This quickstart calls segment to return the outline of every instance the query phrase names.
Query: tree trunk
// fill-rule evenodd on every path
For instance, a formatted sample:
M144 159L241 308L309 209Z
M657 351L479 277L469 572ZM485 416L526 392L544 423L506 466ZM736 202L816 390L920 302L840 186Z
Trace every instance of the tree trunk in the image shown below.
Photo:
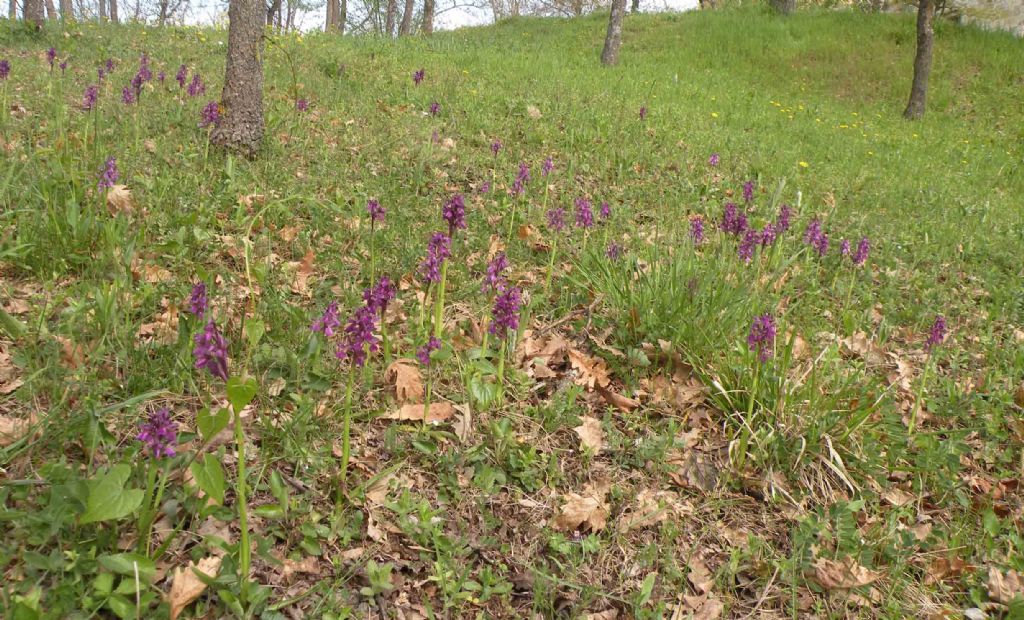
M18 7L17 0L9 0L9 19L13 21L17 19L18 11Z
M618 63L619 57L619 50L621 43L623 18L625 11L625 0L612 0L609 23L603 50L601 56L601 63L607 65L614 65Z
M273 26L275 14L280 10L281 0L273 0L270 5L267 11L266 24L268 26ZM330 21L330 2L328 2L328 25Z
M249 157L254 156L258 150L264 133L263 96L263 72L262 63L266 6L263 0L231 0L229 7L229 35L225 79L221 102L225 111L219 125L215 127L210 136L211 142Z
M715 0L699 0L699 7L701 10L708 9L715 9L716 7Z
M98 0L98 8L100 21L106 21L107 16L106 7L106 0Z
M339 12L337 18L336 28L339 35L343 35L345 30L347 18L347 0L340 0Z
M912 86L908 105L903 116L908 119L920 119L925 112L928 84L932 62L932 53L934 32L932 24L935 11L935 5L934 0L919 0L917 23L917 43Z
M433 34L433 25L435 4L434 0L424 0L423 15L422 32L427 35Z
M405 5L401 23L399 27L399 35L402 36L410 35L414 9L414 0L405 0Z
M386 7L385 28L386 36L390 38L394 37L395 31L395 21L397 10L397 0L388 0Z
M119 23L119 19L118 10L117 0L108 0L109 6L109 17L112 23Z
M771 0L771 4L775 10L785 15L789 15L795 12L796 8L796 0Z
M71 0L60 0L60 10L61 16L63 20L68 21L74 19L74 12L72 2Z
M25 21L33 23L38 28L42 27L45 19L44 10L44 5L43 0L24 0L23 5L23 13Z
M57 12L53 2L53 0L45 0L45 5L46 15L48 20L56 20L58 16L57 17Z
M631 12L635 13L639 12L640 8L640 0L632 0L631 5Z
M327 0L326 7L325 32L330 32L333 30L337 12L335 0ZM268 14L268 25L270 25L270 18Z

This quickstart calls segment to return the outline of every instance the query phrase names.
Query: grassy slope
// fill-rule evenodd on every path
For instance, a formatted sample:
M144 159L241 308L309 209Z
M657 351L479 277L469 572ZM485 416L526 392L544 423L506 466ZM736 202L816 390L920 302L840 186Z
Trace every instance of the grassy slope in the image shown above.
M217 93L225 33L83 26L77 34L36 40L6 25L0 33L0 57L11 56L15 68L8 96L32 114L9 122L1 199L3 295L30 303L19 315L32 329L18 344L3 341L26 385L0 402L0 415L42 417L44 433L6 448L3 464L20 479L85 475L48 473L47 462L102 464L129 453L138 404L97 425L103 407L163 388L183 423L207 399L206 383L191 372L188 341L138 344L138 330L186 295L193 278L219 276L214 302L237 321L247 289L239 245L252 213L237 197L263 193L269 206L253 235L259 315L272 328L251 362L265 385L284 379L280 397L261 396L261 416L249 429L258 446L256 503L268 503L267 470L280 469L308 484L288 521L258 521L270 549L299 558L320 547L326 584L340 596L317 591L302 602L313 616L358 603L364 563L340 559L339 552L362 545L370 558L394 562L413 601L463 617L475 609L457 578L515 583L517 595L500 593L481 605L491 614L622 609L626 614L659 613L694 581L692 555L699 554L717 575L713 592L737 615L760 605L786 613L913 615L983 599L988 565L1021 569L1020 497L997 482L1019 476L1020 435L1011 398L1024 366L1012 328L1024 324L1024 295L1020 290L1024 180L1024 43L1009 36L939 25L929 113L920 124L901 121L914 45L909 17L805 13L783 20L755 11L629 17L620 68L597 66L603 20L526 20L395 43L316 36L281 39L268 49L268 143L263 158L226 167L219 153L206 155L195 118L205 98L178 103L157 86L134 118L115 102L143 50L171 77L180 61L199 68ZM884 376L831 348L826 363L834 377L852 376L862 399L886 398L872 425L840 446L862 492L851 497L814 467L787 470L784 443L749 472L758 481L777 466L802 510L736 493L735 482L681 493L697 509L643 532L592 534L577 541L533 524L551 517L559 496L605 476L613 481L613 515L621 516L639 489L678 490L665 475L683 423L650 407L619 415L561 389L530 399L531 380L518 376L507 408L478 414L469 445L380 423L357 423L357 442L367 458L360 479L400 462L402 492L373 518L398 525L385 543L367 537L364 511L331 502L333 422L311 417L318 403L337 403L332 366L302 357L310 317L334 294L350 309L368 278L365 236L347 234L368 196L389 207L380 267L392 274L412 273L441 199L491 177L490 142L503 140L499 180L519 161L552 156L559 168L552 199L567 206L581 192L614 202L618 214L614 231L651 263L670 255L665 242L642 244L652 231L673 235L686 213L718 217L723 191L758 178L761 204L785 178L784 201L803 193L799 227L814 213L840 234L873 238L872 276L847 294L834 272L799 262L783 292L752 283L738 323L767 303L785 311L785 322L820 346L812 334L867 331L873 342L921 369L920 337L937 311L950 315L956 340L930 389L929 409L940 419L910 447ZM84 556L112 551L117 538L45 526L64 505L45 493L38 502L21 486L3 486L6 511L26 511L2 549L8 575L4 605L39 581L55 587L44 608L99 604L88 559L60 563L51 554L74 547ZM688 319L659 311L626 329L630 300L597 309L596 328L613 327L613 344L628 351L663 335L722 372L738 358L746 322L721 352L675 325ZM508 247L520 279L533 285L537 324L551 323L586 305L602 279L569 275L556 296L539 292L546 256L515 242ZM854 557L886 574L863 607L841 595L811 594L803 577L814 557ZM145 215L107 217L89 196L95 171L107 153L115 156ZM96 63L112 54L123 65L103 94L101 148L91 151L89 120L74 109ZM504 235L508 212L478 198L472 203L467 253L487 249L486 226ZM608 449L599 458L581 456L571 429L587 411L604 420ZM478 317L487 311L473 278L480 264L454 273L450 296ZM311 300L292 293L287 261L299 261L311 248L317 257ZM49 85L39 53L51 43L73 58L64 86ZM448 363L438 393L457 402L466 401L465 366ZM962 557L978 568L925 584L936 557ZM744 281L725 251L709 252L706 270L727 282ZM303 591L304 580L289 589L272 562L262 562L259 579L274 584L274 601ZM637 386L646 372L608 357L625 389ZM896 485L920 499L898 509L878 497ZM722 443L723 408L715 407L703 446ZM645 574L658 572L653 607L636 599ZM378 373L364 411L388 408ZM199 545L174 548L169 564L205 554ZM312 101L312 117L293 111L293 88ZM918 545L906 532L930 522L934 532ZM845 391L842 403L803 415L857 409ZM705 169L710 152L723 154L718 179ZM733 373L737 394L750 390L750 377ZM170 275L150 277L137 263L158 265ZM422 114L433 99L443 107L437 120ZM429 78L414 88L409 75L421 66ZM585 255L573 274L599 271ZM429 146L434 129L454 147ZM87 348L84 359L54 334ZM415 321L416 305L409 290L405 310ZM437 586L419 599L422 579ZM573 322L575 338L589 323Z

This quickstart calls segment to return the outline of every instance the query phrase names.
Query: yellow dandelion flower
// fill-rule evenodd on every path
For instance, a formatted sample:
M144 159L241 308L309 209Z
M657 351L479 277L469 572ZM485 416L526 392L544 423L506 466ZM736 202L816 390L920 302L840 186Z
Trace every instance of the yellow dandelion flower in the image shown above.
M717 112L712 112L711 115L714 118L718 118L718 116L719 116Z
M800 161L799 163L798 161L798 165L803 168L808 168L809 166L808 162L804 161Z

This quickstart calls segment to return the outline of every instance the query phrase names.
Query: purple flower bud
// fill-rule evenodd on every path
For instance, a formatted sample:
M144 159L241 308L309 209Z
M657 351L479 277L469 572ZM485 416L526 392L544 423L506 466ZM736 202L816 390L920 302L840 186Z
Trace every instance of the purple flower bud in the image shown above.
M611 216L611 207L607 201L603 201L599 209L599 214L600 218L604 220L608 220Z
M724 232L736 235L744 234L748 228L748 224L746 215L740 213L736 204L731 202L725 204L721 226L721 228Z
M194 73L191 81L188 87L187 92L190 97L196 97L206 93L206 88L199 73Z
M426 344L417 350L416 355L417 360L425 367L429 367L431 361L430 356L433 351L440 349L441 343L437 337L431 336Z
M622 245L616 242L611 242L606 251L606 255L609 259L614 261L620 259L624 253L624 249Z
M488 264L485 277L481 287L482 291L492 290L497 291L502 289L506 281L504 273L509 267L509 262L505 252L498 252Z
M98 87L95 85L89 85L86 89L83 95L82 104L82 109L85 111L89 111L93 110L97 102L98 96Z
M301 98L296 101L295 106L297 111L304 112L308 111L309 105L308 99Z
M430 115L435 116L439 113L440 109L440 105L437 101L430 103L429 111Z
M116 162L116 158L112 156L107 158L104 167L100 170L99 177L98 188L100 191L114 186L119 178L119 173Z
M315 333L321 333L327 338L333 337L336 328L340 326L340 320L338 314L338 302L332 300L325 309L322 315L317 318L310 326L310 330Z
M364 289L363 298L367 306L383 320L388 304L396 297L397 289L387 276L383 276L379 280L377 284L371 288Z
M205 282L199 282L193 286L188 303L188 312L201 319L203 318L208 308L207 288Z
M104 80L107 74L106 70L105 70L102 66L97 68L97 71L98 81L102 83Z
M565 210L562 208L555 208L547 211L547 225L549 229L555 232L561 232L565 226Z
M785 204L783 204L780 209L776 221L775 228L778 234L782 234L789 230L791 223L791 218L793 214L792 208Z
M518 330L520 305L522 301L521 290L517 287L510 287L496 295L492 311L492 320L488 330L490 334L504 340L510 331Z
M199 128L215 127L219 125L221 118L219 104L215 101L209 101L200 112Z
M440 281L440 275L441 267L446 259L450 257L450 237L440 232L435 232L432 236L427 249L427 255L421 263L419 269L421 277L427 285Z
M753 201L754 189L754 182L749 180L743 184L743 197L745 202L749 203Z
M64 72L65 74L68 65L67 60L60 62L59 67L63 76Z
M383 222L386 214L385 208L381 206L378 200L374 199L369 199L367 203L367 209L371 222L371 226Z
M764 227L759 236L762 247L769 247L773 245L777 239L778 233L776 226L769 221Z
M813 245L819 256L822 257L826 255L829 248L829 238L826 233L822 232L818 236Z
M162 85L165 81L166 77L166 73L163 71L159 71L157 75L157 79Z
M136 439L144 444L152 457L156 459L175 456L175 449L177 442L177 423L171 417L168 408L161 408L151 413L146 421L140 424L140 431Z
M126 105L131 105L137 102L137 98L135 93L130 87L124 87L122 91L122 102Z
M855 252L852 258L853 262L856 266L862 266L867 260L870 250L870 243L867 237L863 237L859 242Z
M373 333L376 327L376 317L372 309L367 306L362 306L352 315L344 329L344 337L342 342L338 344L335 354L336 358L342 361L348 361L355 367L363 367L368 358L368 354L379 350L379 340Z
M419 85L423 80L425 76L425 70L422 68L413 73L413 77L414 85Z
M501 141L496 139L491 145L492 154L496 157L501 149L503 145L502 145Z
M53 47L51 47L47 50L46 55L50 68L51 72L52 72L57 55L57 50Z
M463 194L455 194L452 198L445 203L442 209L442 216L449 226L449 237L453 237L456 230L466 228L465 215L465 204Z
M177 71L175 78L178 83L180 88L184 88L187 80L188 72L187 66L184 64L182 64Z
M639 118L642 122L646 119L648 111L647 110L646 106L641 106L639 110Z
M594 219L590 201L585 198L581 197L576 199L575 203L576 209L576 215L575 219L577 227L584 228L588 228L592 227L594 223Z
M759 360L763 363L772 355L777 330L774 318L767 313L755 318L750 329L747 340L747 344L751 351L757 352Z
M803 238L804 242L811 245L815 245L818 239L822 234L821 222L816 218L809 222L805 230Z
M554 166L552 158L548 157L544 161L542 165L542 175L547 176L554 170Z
M937 315L931 328L929 336L926 345L926 349L930 352L937 346L943 343L947 335L947 327L945 318L941 315Z
M115 69L115 63L112 58L108 58L105 62L106 73L108 74L112 73Z
M709 158L708 161L709 166L714 167L718 166L720 162L720 157L718 153L712 153Z
M212 318L206 325L203 331L195 334L193 354L195 359L195 368L208 370L211 375L226 381L228 377L227 352L227 342L218 329Z
M742 240L738 247L738 256L747 264L751 264L755 250L760 242L760 234L754 228L748 228L745 232Z
M0 59L0 80L7 80L9 76L11 69L10 62L6 59Z
M486 181L481 184L479 188L478 193L483 194L489 193L491 189L491 183L488 181Z
M840 247L840 252L841 256L849 256L851 248L851 245L849 240L845 238L841 240Z
M704 222L702 217L698 215L690 219L690 236L696 246L703 242L705 233L704 230Z

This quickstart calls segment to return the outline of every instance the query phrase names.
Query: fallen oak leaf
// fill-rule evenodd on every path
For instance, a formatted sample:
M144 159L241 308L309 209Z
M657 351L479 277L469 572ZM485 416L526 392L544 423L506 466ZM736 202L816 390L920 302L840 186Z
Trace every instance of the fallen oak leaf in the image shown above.
M385 381L394 387L396 398L400 403L416 402L422 399L424 391L420 370L410 359L397 359L385 370Z
M7 416L0 416L0 447L5 447L13 443L28 433L30 429L36 422L36 416L32 415L26 419L20 419ZM21 384L16 381L15 388Z
M858 564L853 558L847 557L840 561L831 560L826 558L820 558L815 562L813 571L810 576L819 585L826 590L843 589L848 589L865 586L874 582L881 576L879 572L871 570Z
M997 568L990 566L987 585L989 597L993 600L1002 604L1009 605L1015 598L1024 598L1024 579L1016 570L1009 570L1005 574Z
M581 417L581 425L573 429L580 439L581 446L588 448L596 454L600 452L603 446L603 442L604 438L600 420L587 416Z
M134 203L130 189L126 185L115 184L107 189L106 196L106 202L110 215L116 215L122 212L130 212L134 210Z
M190 562L187 567L175 569L172 578L171 590L167 596L170 607L170 620L175 620L186 607L198 598L208 586L196 575L196 571L200 572L209 579L214 579L218 576L221 564L221 558L217 556L210 556L200 560L197 566Z
M428 413L424 404L420 403L409 403L404 405L398 409L381 416L383 419L407 421L423 421L426 414L426 422L431 423L443 421L453 416L455 412L454 407L449 403L443 401L430 404Z
M607 403L614 406L623 411L631 411L639 406L639 401L608 389L599 386L596 391Z
M568 356L572 366L577 372L576 383L591 389L598 387L606 387L610 382L609 372L603 359L591 357L576 349L568 349Z

